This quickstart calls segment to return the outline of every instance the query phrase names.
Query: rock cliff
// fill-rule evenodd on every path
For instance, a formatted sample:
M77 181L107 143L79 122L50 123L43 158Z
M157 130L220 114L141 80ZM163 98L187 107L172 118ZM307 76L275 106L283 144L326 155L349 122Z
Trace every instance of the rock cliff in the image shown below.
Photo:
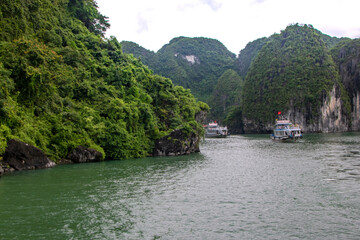
M194 131L190 131L191 133L185 128L173 130L170 134L159 139L155 142L155 146L153 150L153 156L169 156L182 155L189 154L195 152L201 152L199 147L201 138L203 135L199 129L195 129L193 125ZM198 123L204 123L207 115L207 111L203 110L196 114L195 118Z
M193 152L200 152L199 146L200 140L200 136L193 134L188 135L182 130L174 130L168 135L161 138L155 143L155 147L153 152L153 156L169 156L182 155L189 154Z
M304 132L320 132L324 133L335 132L343 132L349 130L349 120L345 112L341 97L341 92L338 86L334 86L331 92L324 96L323 97L321 106L318 112L319 116L313 118L314 121L309 121L310 118L309 113L305 114L301 111L294 108L290 109L287 113L288 118L301 126Z
M282 113L283 118L291 120L294 123L299 124L304 132L320 132L324 133L335 132L342 132L349 131L350 121L351 121L348 117L345 112L343 103L341 97L341 91L338 86L334 85L332 91L324 95L323 97L321 106L318 111L319 115L315 117L310 114L306 109L297 109L291 101L290 105L290 109ZM273 127L273 123L257 123L250 120L244 119L244 128L247 133L268 133L272 131Z
M339 72L343 83L348 93L350 98L351 108L351 131L360 131L360 68L358 67L360 62L360 39L357 39L349 41L345 42L338 47L334 49L332 54L334 59L337 63L339 67Z

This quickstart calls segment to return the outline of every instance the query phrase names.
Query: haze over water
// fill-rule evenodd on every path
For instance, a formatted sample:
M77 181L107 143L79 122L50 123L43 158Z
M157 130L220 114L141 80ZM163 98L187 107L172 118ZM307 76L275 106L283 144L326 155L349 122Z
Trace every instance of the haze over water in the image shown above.
M360 133L345 133L343 134L306 134L303 140L296 143L283 143L271 141L268 135L248 135L234 136L224 139L205 139L201 146L201 153L178 157L148 158L96 163L58 166L52 169L20 172L0 178L0 239L360 239Z

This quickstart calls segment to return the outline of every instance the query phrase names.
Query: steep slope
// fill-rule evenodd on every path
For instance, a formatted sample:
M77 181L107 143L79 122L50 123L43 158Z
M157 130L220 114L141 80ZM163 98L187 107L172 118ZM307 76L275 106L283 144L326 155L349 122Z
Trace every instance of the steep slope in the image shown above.
M90 147L105 153L107 159L118 159L148 156L152 154L156 141L176 130L189 135L201 135L202 128L195 118L200 111L208 109L206 104L198 103L188 90L172 84L171 80L154 74L141 62L133 57L122 53L121 46L115 38L103 39L104 32L109 25L105 17L98 13L95 0L5 0L0 2L0 79L0 156L3 155L8 139L17 139L33 145L41 149L54 160L64 158L70 150L78 146Z
M334 47L331 51L333 57L335 61L339 67L339 71L342 81L348 93L350 98L351 107L352 131L360 131L360 71L359 67L360 61L360 39L350 40L351 39L346 39Z
M136 58L140 59L145 65L149 66L149 68L153 70L157 69L160 65L160 63L158 55L154 52L146 49L142 47L136 43L128 41L121 41L122 51L125 53L131 54Z
M237 58L236 63L236 68L242 78L245 79L246 76L253 61L256 57L258 53L262 48L269 40L269 39L264 37L253 41L247 44L245 48L241 50Z
M245 80L242 105L242 112L244 120L244 128L250 132L262 132L269 131L278 111L282 112L292 120L301 123L306 131L342 131L347 130L350 123L349 116L350 112L348 96L339 78L336 66L329 52L327 44L312 26L305 25L301 26L296 24L288 27L283 31L270 37L271 40L266 43L255 58Z
M215 40L200 38L191 39L182 37L176 38L157 52L155 58L153 53L146 51L139 46L133 47L134 56L146 59L146 64L156 72L174 79L175 83L189 88L198 98L208 102L211 108L210 118L226 122L233 132L266 132L270 130L278 111L283 112L285 116L301 124L306 132L326 132L354 130L359 129L358 110L357 87L356 56L354 47L339 47L350 39L331 37L324 34L309 25L303 25L295 24L288 27L279 34L261 38L249 43L239 54L235 62L225 61L228 52ZM238 87L236 91L227 87L233 84L231 74L226 74L230 69L235 71L240 75L239 84L242 78L246 79L244 87ZM209 54L217 51L218 60ZM234 99L229 101L224 99Z
M158 58L147 58L148 52L144 52L141 48L131 48L130 44L126 43L125 42L123 51L127 53L131 53L136 57L140 57L144 63L150 67L156 73L172 79L174 84L189 88L194 95L200 100L208 102L218 78L228 69L233 69L236 57L234 54L227 50L225 46L217 40L206 38L197 38L179 37L173 39L167 44L162 47L156 54Z
M241 50L237 58L236 63L236 70L242 78L245 78L253 61L257 56L259 52L266 43L272 40L272 36L268 37L266 37L260 38L248 43L245 47L245 48ZM315 31L321 38L325 43L329 49L330 49L346 38L342 38L332 37L322 33L314 28Z
M240 102L243 83L242 78L233 70L229 69L222 74L218 80L214 88L211 98L209 102L212 107L211 112L211 117L215 120L222 122L228 114L232 107L239 106Z

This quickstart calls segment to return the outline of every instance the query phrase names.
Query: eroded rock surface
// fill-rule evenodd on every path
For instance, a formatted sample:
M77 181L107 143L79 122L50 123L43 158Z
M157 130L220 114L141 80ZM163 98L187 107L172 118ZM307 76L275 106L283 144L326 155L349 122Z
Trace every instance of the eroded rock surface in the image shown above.
M29 144L22 142L18 140L13 139L8 141L8 144L4 155L3 162L16 170L28 170L45 168L49 168L57 165L47 157L43 151Z

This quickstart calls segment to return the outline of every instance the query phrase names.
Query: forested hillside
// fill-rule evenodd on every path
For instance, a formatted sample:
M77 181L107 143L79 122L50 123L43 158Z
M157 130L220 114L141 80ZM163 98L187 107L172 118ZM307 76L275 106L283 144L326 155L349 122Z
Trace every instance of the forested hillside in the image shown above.
M344 116L350 117L350 108L348 95L343 86L340 79L336 64L331 56L328 46L323 40L322 36L311 26L307 26L291 25L279 34L271 35L271 40L260 50L253 63L246 77L242 103L243 117L257 126L263 126L274 121L278 111L285 112L291 111L290 115L295 115L296 112L300 112L305 119L305 124L310 125L317 122L322 118L320 110L326 98L335 86L342 100L342 112Z
M146 59L147 64L157 72L176 79L175 83L190 89L201 99L207 102L211 108L210 118L228 125L232 131L237 133L248 132L269 132L279 110L286 117L301 124L305 131L316 132L359 130L360 126L359 114L360 110L359 73L357 69L359 48L358 40L331 37L322 33L309 25L294 24L277 34L252 41L240 52L237 58L223 58L227 54L216 47L203 43L201 47L195 43L200 39L176 38L166 45L157 53L147 52L139 46L133 46L132 50L127 48L129 52L133 52L135 56ZM201 64L205 60L212 66L217 67L208 68ZM213 52L213 55L200 55L204 52ZM204 80L199 80L200 74Z
M259 52L262 48L269 40L269 39L264 37L253 41L247 44L245 48L241 50L238 56L236 63L236 68L242 78L245 79L246 76L253 61L258 54Z
M195 121L196 114L208 108L206 104L196 101L189 91L179 86L174 86L171 80L157 75L139 60L122 52L121 45L115 38L105 39L103 34L109 26L107 18L98 12L96 2L92 0L3 0L0 4L0 125L0 155L3 154L8 140L17 139L38 147L54 160L65 157L69 150L80 145L94 148L105 154L107 159L118 159L147 156L152 153L156 140L168 134L175 129L182 129L184 133L200 135L202 131L201 125Z
M225 46L217 40L205 38L195 38L179 37L173 39L165 45L157 52L155 57L141 47L133 43L125 42L121 42L124 46L123 51L127 53L132 53L135 57L139 58L156 73L172 79L175 85L179 85L184 87L190 89L194 96L203 101L209 102L215 85L219 77L228 69L233 69L236 57L234 54L227 50Z
M209 101L210 105L212 106L211 113L211 117L219 121L223 121L224 119L234 107L239 107L241 99L241 94L243 91L243 85L244 83L242 79L235 70L229 69L222 74L218 80L214 88L213 93Z
M360 130L360 71L359 67L360 59L360 39L356 39L352 40L348 39L345 39L331 49L331 53L338 67L342 82L343 83L350 98L352 121L351 130L358 131Z
M122 51L125 53L131 54L135 57L141 60L145 65L149 66L149 68L155 71L155 74L157 72L160 65L160 60L158 54L152 51L146 49L142 47L136 43L128 41L122 41L121 43Z

